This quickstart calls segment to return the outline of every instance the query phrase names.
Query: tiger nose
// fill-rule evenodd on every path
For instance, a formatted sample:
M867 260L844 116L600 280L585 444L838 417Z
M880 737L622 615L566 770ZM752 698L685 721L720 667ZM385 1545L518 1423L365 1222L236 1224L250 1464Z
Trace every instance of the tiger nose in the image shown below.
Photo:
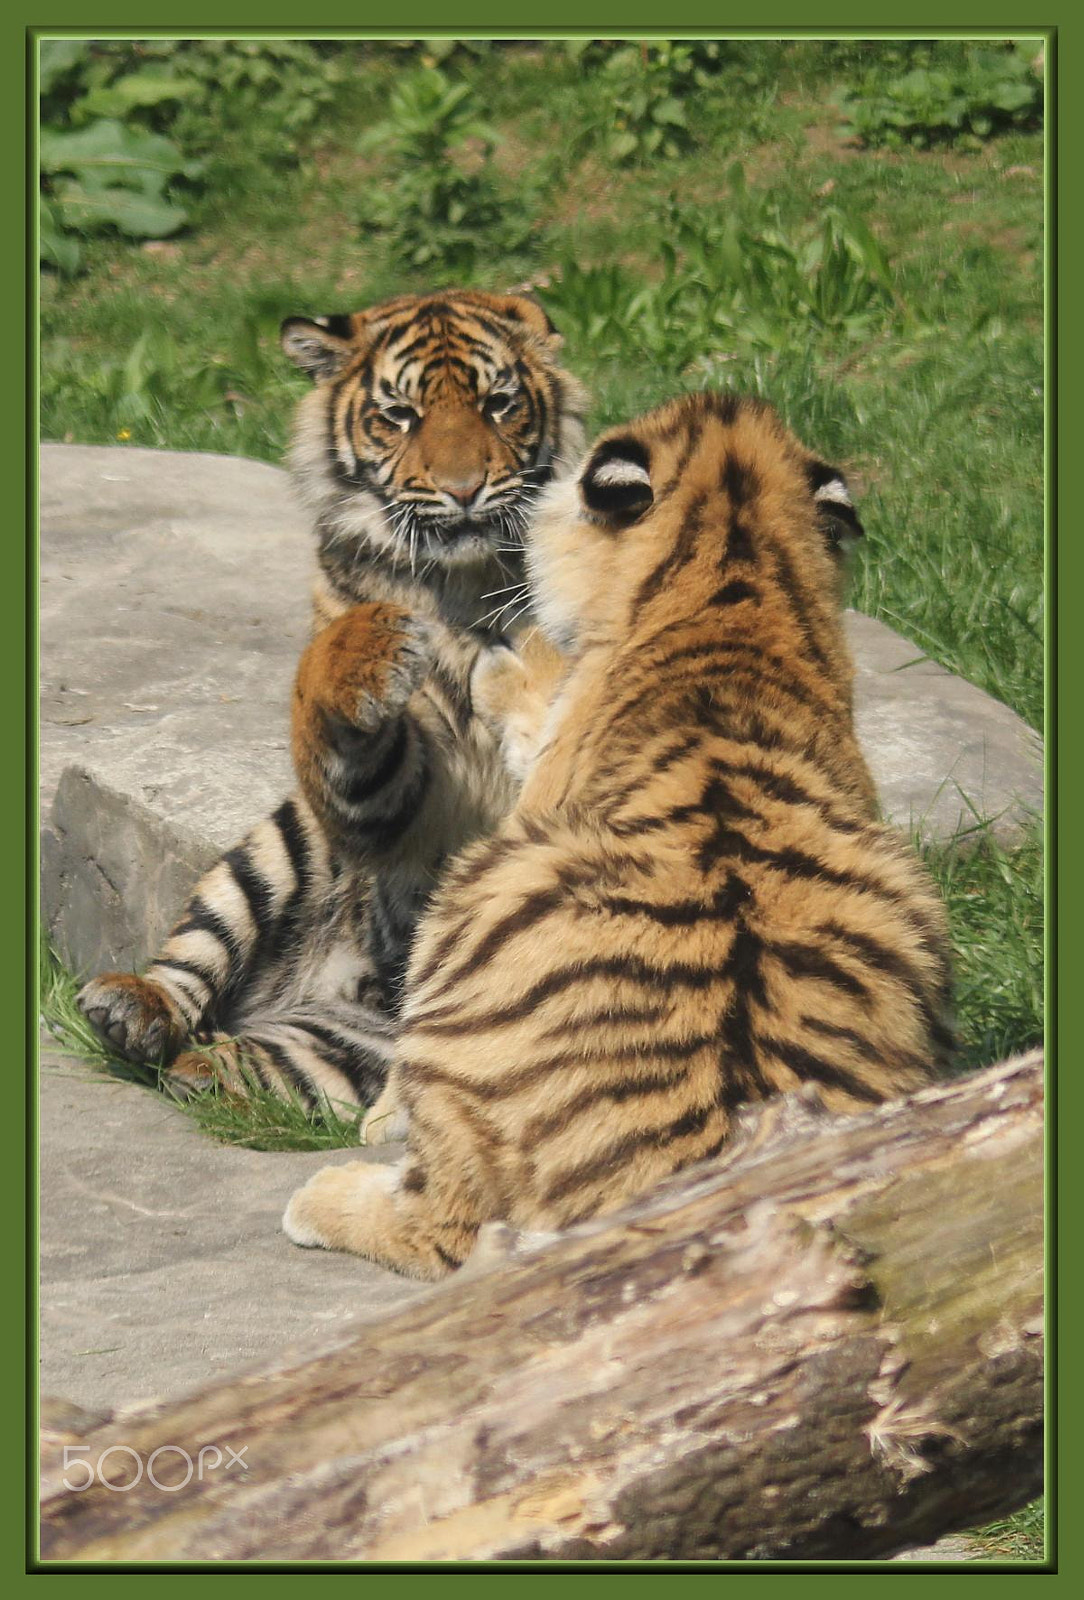
M440 488L454 499L465 509L469 507L483 487L485 480L484 475L475 475L469 478L444 479L440 484Z

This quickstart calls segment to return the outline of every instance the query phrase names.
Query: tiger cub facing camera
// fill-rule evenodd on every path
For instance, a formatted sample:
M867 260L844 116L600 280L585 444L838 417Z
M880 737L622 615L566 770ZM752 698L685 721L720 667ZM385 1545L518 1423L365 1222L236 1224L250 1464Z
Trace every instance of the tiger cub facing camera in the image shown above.
M571 658L517 805L496 834L458 857L422 921L409 968L400 1039L387 1090L369 1117L374 1130L398 1106L408 1114L408 1152L396 1168L355 1164L322 1170L290 1200L283 1226L297 1244L350 1250L415 1276L438 1277L464 1261L482 1223L499 1218L525 1228L560 1228L618 1205L675 1170L719 1152L741 1104L814 1083L831 1109L850 1113L919 1088L946 1069L952 1046L947 919L922 866L901 838L876 820L873 787L853 731L852 674L840 617L840 545L860 530L841 476L805 450L762 402L704 393L683 398L602 436L576 478L548 492L528 542L528 570L540 627ZM480 664L474 698L484 707L516 662Z
M298 789L204 875L146 973L101 973L82 989L78 1003L114 1052L163 1067L162 1085L180 1095L218 1082L240 1096L254 1083L312 1107L370 1105L383 1087L393 1048L396 1003L417 918L447 857L491 830L512 805L516 791L493 735L472 712L468 683L477 656L500 645L503 620L518 610L523 574L522 536L537 493L582 450L584 391L557 360L562 340L541 307L523 296L450 289L430 295L398 297L347 317L287 320L283 347L315 384L299 408L291 460L296 487L312 510L319 562L314 598L314 635L303 656L294 686L292 729Z

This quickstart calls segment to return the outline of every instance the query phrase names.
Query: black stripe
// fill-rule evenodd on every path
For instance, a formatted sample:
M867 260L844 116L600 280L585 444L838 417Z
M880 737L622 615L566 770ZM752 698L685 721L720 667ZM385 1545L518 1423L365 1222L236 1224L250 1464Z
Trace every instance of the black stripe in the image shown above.
M761 486L759 474L752 465L739 459L736 455L728 454L720 475L720 486L726 493L733 511L748 504L758 496Z
M624 1026L636 1023L652 1024L660 1022L668 1015L671 1008L663 1005L639 1006L626 1006L615 1000L609 1006L590 1012L578 1012L574 1024L581 1035L585 1030L596 1027L612 1027L617 1020ZM561 1023L545 1029L539 1033L538 1038L544 1041L566 1037L568 1030L567 1024ZM657 1041L652 1041L652 1050L658 1049Z
M673 546L643 581L632 603L632 617L636 617L642 608L660 592L666 583L694 558L701 530L706 496L700 493L691 502L683 518L679 534ZM666 488L656 498L657 502L667 493Z
M209 933L218 940L232 957L240 954L241 936L198 894L189 902L181 921L174 928L171 937L178 937L196 931Z
M728 763L717 757L712 757L712 769L729 777L747 778L758 786L767 797L792 805L813 807L835 831L850 834L862 832L868 825L865 821L840 815L831 802L813 796L791 776L759 763L747 762L740 764Z
M726 584L712 595L708 603L712 605L725 606L736 604L749 599L759 603L760 597L759 591L751 584L742 579L735 579Z
M877 970L895 978L911 994L936 1042L944 1048L951 1049L955 1043L952 1033L937 1016L929 988L920 971L900 953L870 936L846 928L833 920L819 925L818 931L845 944ZM940 950L931 954L947 969L947 958ZM935 994L940 990L943 998L945 985L938 986L935 978L934 983Z
M619 895L605 897L601 903L607 911L619 915L642 915L661 926L672 927L690 927L705 921L732 920L742 905L748 901L749 890L741 880L731 876L716 890L709 901L687 900L656 903Z
M469 1077L423 1060L413 1060L400 1066L403 1080L439 1086L482 1102L500 1101L538 1082L578 1067L589 1068L594 1076L608 1068L642 1068L647 1063L687 1061L705 1049L719 1049L719 1038L714 1032L687 1039L662 1039L650 1037L623 1045L606 1045L590 1050L576 1044L520 1066L505 1069L493 1077ZM618 1101L639 1094L638 1084L652 1081L646 1077L637 1076L593 1085L592 1090ZM541 1036L568 1039L571 1033L578 1033L582 1024L577 1018L575 1023ZM630 1020L640 1020L618 1009L608 1020L614 1026L627 1026ZM677 1072L659 1080L672 1086L685 1075Z
M192 976L202 983L212 996L216 993L217 977L213 974L195 963L189 961L167 957L160 957L153 962L152 969L156 971L163 968Z
M296 884L300 886L307 883L310 871L310 849L305 831L299 819L296 803L293 799L287 799L272 815L272 820L277 826L292 867Z
M416 820L430 782L431 775L427 747L422 743L417 771L396 797L396 809L390 813L358 819L339 808L337 822L349 839L358 839L367 849L382 852L390 850Z
M829 1023L820 1018L804 1014L800 1019L802 1027L820 1035L848 1045L866 1060L878 1066L914 1071L929 1075L931 1071L930 1062L909 1052L902 1051L893 1044L875 1045L855 1029Z
M307 1076L299 1065L295 1063L289 1055L287 1046L281 1042L253 1034L251 1040L257 1050L262 1051L296 1091L303 1104L310 1108L315 1105L316 1099ZM254 1069L263 1088L270 1088L270 1084L257 1056L246 1058L246 1064ZM246 1041L241 1039L242 1049Z
M761 1034L755 1041L758 1048L766 1051L789 1067L803 1080L812 1079L827 1086L841 1090L853 1098L872 1104L880 1104L886 1095L855 1075L827 1061L799 1045Z
M764 953L780 962L791 976L821 980L864 1001L869 1001L869 987L836 962L821 949L794 942L765 943Z
M640 984L645 987L666 990L674 986L701 992L717 981L718 974L709 969L678 963L662 967L652 966L633 957L609 959L601 958L568 967L559 968L534 984L516 1001L489 1011L464 1015L459 1007L451 1006L409 1017L409 1027L423 1032L457 1036L492 1027L506 1027L530 1014L544 1001L571 988L599 977Z
M762 942L743 922L737 928L723 975L735 985L728 1009L722 1021L722 1049L717 1090L718 1103L729 1111L754 1096L765 1097L771 1088L761 1074L753 1042L752 1006L766 1007L766 990L761 966Z
M390 734L386 747L374 766L368 766L352 775L348 780L340 785L326 779L329 788L340 802L356 807L361 806L389 785L398 772L405 756L409 734L408 718L402 717L393 725L386 725L382 732L386 738ZM373 740L363 735L365 754L373 755Z
M773 551L776 580L790 607L792 614L801 634L806 653L823 668L829 668L828 658L814 636L809 616L811 605L810 599L787 554L777 545Z
M227 852L222 858L222 862L229 870L236 884L241 890L248 905L256 930L257 940L262 936L271 918L274 902L274 893L270 885L257 871L249 855L247 845L240 845Z
M540 1196L540 1204L547 1205L564 1198L597 1179L612 1176L617 1167L638 1151L653 1147L660 1149L680 1138L701 1132L716 1109L712 1104L689 1112L664 1127L630 1133L606 1147L590 1161L569 1169L548 1184Z
M442 994L451 986L478 970L507 940L528 929L567 903L568 891L561 885L531 895L514 909L496 922L463 961L451 966L439 987L434 991L434 995Z
M617 1084L592 1084L551 1112L529 1119L520 1130L519 1136L524 1145L532 1145L554 1133L567 1133L570 1119L603 1102L617 1104L663 1092L672 1093L677 1085L685 1081L687 1073L682 1071L641 1075ZM706 1048L718 1047L718 1040L713 1036L688 1042L683 1048L683 1055L691 1056ZM641 1051L638 1060L655 1053L651 1046L647 1051Z

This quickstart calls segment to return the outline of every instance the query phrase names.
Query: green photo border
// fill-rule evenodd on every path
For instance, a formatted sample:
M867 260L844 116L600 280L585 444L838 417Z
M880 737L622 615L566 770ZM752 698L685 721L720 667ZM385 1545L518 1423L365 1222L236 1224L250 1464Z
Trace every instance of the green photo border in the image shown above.
M16 414L2 435L26 533L3 544L0 600L8 614L0 636L6 674L15 784L5 786L4 804L16 794L20 825L11 832L23 847L4 857L4 983L27 1004L27 1070L15 1073L5 1132L13 1147L0 1172L11 1215L28 1215L22 1263L26 1288L26 1324L3 1334L12 1343L8 1371L26 1374L28 1456L8 1468L13 1480L3 1501L5 1548L34 1550L36 1537L36 1371L26 1352L36 1353L36 972L39 933L37 907L37 470L36 263L31 255L36 219L33 40L43 32L91 35L288 33L307 38L339 34L387 38L433 35L542 38L574 35L699 35L910 36L991 33L1045 35L1048 85L1046 224L1047 506L1046 583L1050 605L1047 632L1047 1023L1050 1040L1058 1041L1058 976L1072 940L1056 919L1063 876L1073 881L1078 849L1067 839L1062 857L1055 826L1063 784L1072 777L1069 748L1059 749L1057 680L1075 656L1070 639L1058 631L1058 597L1077 592L1077 552L1072 540L1060 546L1054 529L1063 491L1056 448L1055 418L1071 414L1057 356L1076 330L1075 296L1057 306L1060 263L1072 230L1069 208L1059 217L1061 155L1075 149L1077 109L1071 79L1066 96L1058 95L1065 28L1045 18L1039 23L1021 16L1022 8L992 3L923 8L899 26L869 25L869 8L844 0L833 7L831 24L810 24L807 9L785 0L773 9L771 24L742 22L756 7L720 8L688 0L675 23L658 24L658 11L641 1L592 5L588 23L581 7L556 0L534 26L490 0L473 0L454 26L434 0L411 5L408 17L392 28L372 17L373 7L321 6L319 27L297 25L297 9L243 0L229 8L229 26L213 8L194 7L183 26L147 25L148 9L129 3L108 7L108 21L78 5L59 6L55 17L3 24L12 47L3 53L3 71L15 79L3 103L8 152L25 152L24 162L8 158L6 183L23 168L19 213L26 218L27 255L7 265L26 307L26 370ZM874 1563L713 1563L567 1567L557 1562L516 1569L568 1577L574 1573L699 1571L764 1575L799 1570L831 1582L831 1572L928 1576L932 1570L1071 1572L1071 1549L1059 1550L1056 1515L1063 1474L1072 1494L1073 1461L1058 1459L1054 1398L1071 1407L1077 1385L1070 1370L1058 1373L1053 1349L1048 1372L1049 1407L1047 1560L1043 1566L977 1562L943 1569ZM1055 1199L1055 1133L1061 1114L1076 1128L1073 1074L1060 1083L1050 1072L1048 1194ZM273 1562L238 1569L268 1574L301 1571L379 1572L362 1566L289 1567ZM1052 1273L1048 1323L1053 1334L1059 1305L1074 1306L1071 1272L1056 1297ZM470 1582L475 1570L508 1571L506 1563L460 1569L401 1567L398 1572L434 1571ZM41 1572L80 1570L102 1576L144 1568L82 1568L51 1564L28 1569ZM1072 1219L1073 1162L1056 1193ZM1052 1208L1047 1264L1053 1267L1056 1235ZM148 1570L188 1570L171 1564Z

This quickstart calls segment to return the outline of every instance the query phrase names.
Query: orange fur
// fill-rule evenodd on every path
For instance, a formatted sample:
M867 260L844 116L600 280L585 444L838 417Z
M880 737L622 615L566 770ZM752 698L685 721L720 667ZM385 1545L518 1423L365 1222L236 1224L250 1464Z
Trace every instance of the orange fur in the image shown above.
M396 1063L373 1124L399 1106L409 1114L408 1155L395 1177L362 1165L321 1172L291 1200L284 1226L298 1243L348 1249L420 1276L438 1276L465 1258L483 1221L501 1218L528 1228L558 1228L617 1205L669 1173L720 1150L740 1104L814 1082L832 1109L849 1112L917 1088L944 1068L951 1045L945 915L918 861L899 837L876 821L873 788L853 731L851 669L840 620L839 530L858 528L841 478L802 447L762 403L701 394L678 401L600 439L577 481L553 490L532 530L528 559L539 620L572 661L547 717L535 763L509 821L453 864L420 928L410 968Z

